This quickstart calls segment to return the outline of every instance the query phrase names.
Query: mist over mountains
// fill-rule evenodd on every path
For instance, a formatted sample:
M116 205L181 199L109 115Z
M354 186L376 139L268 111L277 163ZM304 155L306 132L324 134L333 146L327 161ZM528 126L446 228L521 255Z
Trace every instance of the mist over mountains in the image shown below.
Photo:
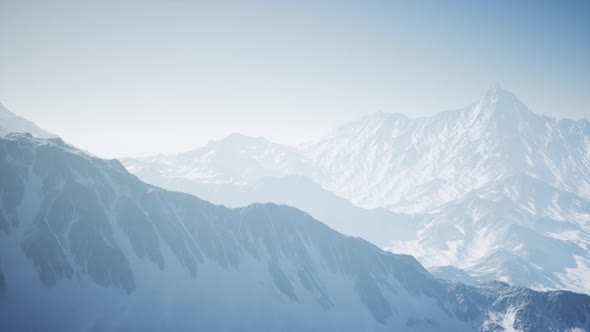
M412 118L399 114L377 113L339 127L322 139L295 148L273 143L263 138L246 137L234 134L198 149L177 155L161 155L137 159L122 159L123 164L142 179L169 189L189 192L219 204L241 206L256 202L273 202L289 204L307 211L332 227L347 234L360 236L384 248L413 255L430 268L450 265L465 271L477 281L499 280L536 289L567 289L590 293L590 264L588 252L590 240L590 122L586 119L578 120L556 119L532 112L511 93L494 84L479 101L459 110L443 112L431 117Z
M337 128L321 140L294 147L272 143L264 138L235 134L182 154L106 160L92 156L0 107L0 251L0 327L4 330L122 331L171 330L327 330L502 331L563 331L590 330L590 296L590 283L590 122L556 119L530 112L514 95L494 85L479 101L463 109L444 112L431 117L412 118L399 114L377 113Z

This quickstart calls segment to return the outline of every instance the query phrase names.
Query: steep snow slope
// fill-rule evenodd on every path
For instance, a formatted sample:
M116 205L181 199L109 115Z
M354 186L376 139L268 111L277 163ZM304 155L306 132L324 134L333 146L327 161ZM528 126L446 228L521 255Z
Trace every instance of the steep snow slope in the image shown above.
M414 330L418 331L497 330L502 326L526 331L580 329L590 329L590 296L566 292L541 293L496 283L473 287L436 280L412 257L385 252L363 240L344 236L330 229L303 212L289 207L270 204L231 209L214 205L189 195L166 191L144 183L128 173L118 161L95 158L56 139L44 140L21 134L12 134L0 140L0 259L4 286L0 299L0 326L2 330L117 331L176 330L237 330L244 331L275 330Z
M444 265L451 265L462 269L480 281L501 280L518 285L524 285L538 289L556 289L563 288L590 293L590 234L589 230L590 208L588 202L570 193L563 192L527 176L520 176L503 181L493 186L474 191L463 199L450 203L435 213L427 214L423 227L412 241L393 241L390 250L415 255L422 263L429 267Z

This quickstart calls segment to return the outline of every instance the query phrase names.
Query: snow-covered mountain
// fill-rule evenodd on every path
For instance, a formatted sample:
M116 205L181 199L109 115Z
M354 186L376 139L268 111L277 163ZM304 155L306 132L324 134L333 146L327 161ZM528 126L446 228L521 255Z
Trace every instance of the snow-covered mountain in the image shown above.
M40 128L32 122L12 113L5 108L1 103L0 105L0 136L4 136L10 132L29 133L36 137L45 138L53 138L58 137Z
M325 171L314 179L327 189L360 206L369 207L387 207L393 210L408 212L431 210L492 183L516 176L525 175L567 192L571 192L581 197L590 198L590 122L586 119L576 121L564 119L559 120L532 112L511 93L501 89L498 85L493 85L480 101L461 110L443 112L431 117L409 118L403 115L382 113L368 116L339 128L319 142L307 145L303 150L306 157Z
M590 203L570 193L562 192L537 180L524 176L508 179L488 188L476 190L466 197L448 204L438 212L428 214L423 228L417 232L414 241L396 241L389 247L392 251L414 254L423 264L430 267L450 265L462 269L478 281L500 280L537 289L556 289L563 288L590 293L590 244L589 219Z
M235 209L215 205L186 194L167 191L142 182L132 175L116 160L104 160L91 156L56 139L38 139L26 134L10 134L0 141L0 330L98 331L225 330L255 331L266 330L299 331L304 330L375 331L396 329L423 331L496 331L505 328L525 331L590 329L590 296L561 291L541 293L496 282L473 287L435 279L412 257L383 251L364 240L341 235L297 209L271 204L261 204Z
M145 181L170 189L188 192L221 204L237 206L259 201L289 204L307 211L332 227L347 234L363 237L380 246L413 255L430 268L451 265L479 281L500 280L537 289L567 289L590 293L590 124L588 120L556 119L532 112L511 93L494 84L479 101L463 109L444 112L430 117L412 118L399 114L378 113L339 127L323 139L295 148L274 144L262 139L233 135L186 154L122 160L126 167ZM241 167L245 154L248 162ZM188 176L195 173L208 176ZM354 215L360 218L345 218Z
M272 143L261 137L250 137L237 134L232 134L219 141L211 141L205 146L188 152L175 155L158 155L140 159L123 158L128 168L143 179L148 179L155 183L172 180L190 180L197 183L208 183L221 184L225 183L240 184L251 184L264 177L271 176L275 177L304 172L311 173L312 165L303 160L298 150L283 145Z
M395 241L390 249L414 255L426 266L451 265L462 269L479 280L501 280L538 289L564 288L590 293L590 123L586 120L558 120L531 112L512 94L494 85L478 103L461 110L445 112L432 117L412 119L396 114L378 114L339 128L327 138L306 148L307 156L328 171L320 183L327 189L363 206L381 206L402 212L428 212L424 225L413 241Z

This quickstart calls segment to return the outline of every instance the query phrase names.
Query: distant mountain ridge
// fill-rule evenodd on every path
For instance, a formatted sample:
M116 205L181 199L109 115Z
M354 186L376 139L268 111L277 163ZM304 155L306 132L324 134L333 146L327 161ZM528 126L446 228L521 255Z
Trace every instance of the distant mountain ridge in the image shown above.
M400 330L417 331L493 331L512 329L525 331L590 329L590 296L562 291L541 293L496 282L474 287L433 278L413 257L386 252L363 240L339 234L298 209L272 204L259 204L237 209L228 209L182 193L170 192L142 182L128 172L118 161L96 158L57 139L39 139L27 134L10 134L0 140L0 286L0 330L102 331L223 330L257 331L264 330L299 331L303 330L374 331Z
M58 137L40 128L34 123L8 111L0 102L0 136L4 136L10 132L29 133L36 137L45 138L53 138Z
M572 192L582 197L590 198L590 122L586 119L576 121L564 119L560 120L533 113L512 94L493 84L480 101L461 110L443 112L430 117L410 118L396 114L378 113L343 126L318 142L307 145L303 150L306 157L326 171L323 177L316 179L322 186L360 206L369 207L387 207L394 210L408 212L432 210L473 190L518 173L524 173L565 191Z
M500 280L537 289L568 289L590 293L590 124L588 120L557 119L533 113L511 93L494 84L478 101L463 109L444 112L430 117L412 118L400 114L378 113L339 127L323 139L295 148L274 144L260 138L255 139L234 135L186 154L121 160L129 170L144 180L170 189L186 191L221 204L236 206L259 201L291 204L308 211L338 230L365 238L382 247L416 256L425 266L452 265L466 271L477 280ZM358 228L348 227L350 221L343 215L322 206L333 206L325 191L354 204L361 216ZM545 252L547 260L531 259L544 252L534 241L550 243L560 249ZM305 178L314 183L303 190L290 176ZM392 211L376 218L373 209L387 209ZM512 232L514 226L534 235L528 236ZM282 180L282 187L269 188L269 182ZM390 228L382 228L391 219ZM401 230L411 230L411 236ZM246 154L248 159L240 168Z

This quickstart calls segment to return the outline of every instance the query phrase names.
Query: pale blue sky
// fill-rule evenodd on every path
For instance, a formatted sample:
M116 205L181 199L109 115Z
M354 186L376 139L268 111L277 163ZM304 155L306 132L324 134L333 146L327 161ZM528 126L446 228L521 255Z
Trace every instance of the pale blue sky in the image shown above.
M558 117L581 118L590 115L590 1L239 1L233 2L157 1L0 1L0 100L6 107L82 148L106 157L169 153L191 149L233 132L266 137L277 142L293 144L316 138L336 125L375 111L398 112L410 115L426 115L464 106L478 98L493 80L515 93L534 111Z

